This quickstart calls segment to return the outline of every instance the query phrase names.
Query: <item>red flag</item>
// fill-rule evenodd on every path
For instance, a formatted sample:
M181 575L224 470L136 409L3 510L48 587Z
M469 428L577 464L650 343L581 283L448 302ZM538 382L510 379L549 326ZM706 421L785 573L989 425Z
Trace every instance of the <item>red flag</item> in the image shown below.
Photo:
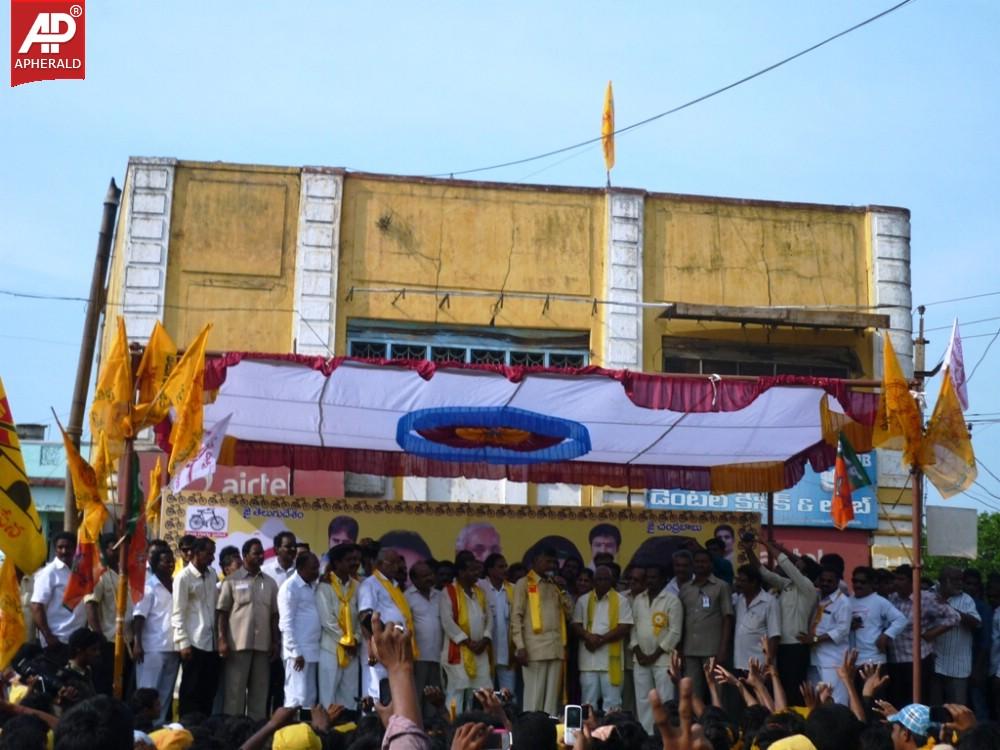
M75 609L84 597L92 593L98 580L104 569L101 563L99 551L96 544L89 542L83 542L78 540L78 544L74 557L68 582L64 592L63 605L70 609Z
M842 452L838 450L835 467L834 478L834 492L832 500L831 513L832 519L836 528L842 530L847 527L848 523L854 519L854 514L852 496L852 488L847 463Z
M161 463L158 457L156 465L150 472L146 499L142 496L137 483L133 498L137 506L134 510L135 516L135 525L130 538L127 560L128 579L133 602L137 603L142 599L146 575L146 566L148 550L148 543L146 531L147 519L147 509L152 499L158 498L160 493ZM133 462L134 470L138 472L138 458Z

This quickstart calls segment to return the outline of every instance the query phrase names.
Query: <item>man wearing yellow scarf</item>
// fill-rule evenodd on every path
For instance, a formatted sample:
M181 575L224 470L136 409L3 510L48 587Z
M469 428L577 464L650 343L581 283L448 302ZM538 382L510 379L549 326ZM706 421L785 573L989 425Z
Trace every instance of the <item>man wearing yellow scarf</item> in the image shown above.
M661 699L666 702L674 697L674 689L668 673L671 654L680 642L684 613L681 601L667 589L669 576L666 569L659 565L648 565L645 570L647 590L635 596L632 603L633 625L630 643L634 658L633 675L637 708L639 721L648 732L652 733L654 724L652 710L648 697L650 691L655 687Z
M362 696L370 696L386 703L390 700L388 674L383 666L372 659L367 644L371 637L364 624L372 614L377 613L387 628L389 622L404 628L412 639L414 631L411 609L396 582L404 562L402 557L392 548L382 548L377 555L373 574L365 579L358 588L358 606L363 635L361 660L368 665L362 675ZM414 660L421 659L414 641Z
M329 549L327 570L316 589L316 595L322 629L318 676L318 694L320 706L339 704L351 709L355 707L358 681L358 646L360 639L357 603L358 582L352 575L360 563L360 548L353 544L342 544Z
M524 683L523 711L545 711L551 715L557 713L562 699L561 681L566 640L566 617L572 613L572 603L568 595L553 579L557 564L555 549L545 548L535 554L530 572L515 584L511 629L516 661L522 666Z
M492 679L490 671L491 637L491 617L485 594L477 584L483 566L475 557L459 555L456 561L456 581L446 586L439 600L440 618L445 637L441 653L441 664L446 683L446 705L451 706L459 713L471 708L474 690L481 688L492 689Z
M597 567L594 574L594 589L576 602L573 620L573 629L580 641L578 656L582 703L596 707L603 706L603 711L622 706L622 696L624 665L623 641L627 642L633 619L630 605L626 597L613 590L614 577L610 568L602 565Z

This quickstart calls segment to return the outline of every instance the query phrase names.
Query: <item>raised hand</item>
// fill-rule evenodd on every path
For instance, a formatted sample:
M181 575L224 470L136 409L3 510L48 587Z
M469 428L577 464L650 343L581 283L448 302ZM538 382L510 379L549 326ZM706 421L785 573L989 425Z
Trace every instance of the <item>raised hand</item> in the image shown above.
M882 664L864 664L859 671L863 680L862 695L865 697L873 697L889 680L888 675L882 675Z

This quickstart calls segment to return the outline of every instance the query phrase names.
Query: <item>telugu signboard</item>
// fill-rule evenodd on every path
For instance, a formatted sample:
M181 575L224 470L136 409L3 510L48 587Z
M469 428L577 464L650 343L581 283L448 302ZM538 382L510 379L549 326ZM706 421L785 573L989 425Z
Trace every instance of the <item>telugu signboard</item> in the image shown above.
M807 465L803 479L790 489L774 493L775 526L833 527L830 511L834 480L832 468L818 474ZM767 522L767 499L765 493L736 493L725 495L715 495L705 492L682 490L649 490L646 494L646 507L650 509L677 510L693 510L723 512L759 512L763 522ZM852 492L855 518L847 528L876 530L878 523L877 488L874 483L877 478L876 453L872 451L858 456L873 484Z

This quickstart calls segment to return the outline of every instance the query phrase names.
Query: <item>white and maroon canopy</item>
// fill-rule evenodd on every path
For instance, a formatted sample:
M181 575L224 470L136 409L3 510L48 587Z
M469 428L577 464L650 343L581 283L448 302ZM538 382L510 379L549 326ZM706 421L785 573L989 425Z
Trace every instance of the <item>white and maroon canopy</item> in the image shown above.
M597 368L563 369L437 364L425 361L387 361L232 353L208 360L204 388L218 393L205 410L205 430L230 413L229 436L236 439L235 464L333 470L382 475L455 476L547 483L560 482L614 486L679 488L717 491L775 491L794 485L801 477L807 460L816 471L828 468L836 460L830 422L873 424L878 396L854 390L843 380L786 376L738 379L659 375Z

